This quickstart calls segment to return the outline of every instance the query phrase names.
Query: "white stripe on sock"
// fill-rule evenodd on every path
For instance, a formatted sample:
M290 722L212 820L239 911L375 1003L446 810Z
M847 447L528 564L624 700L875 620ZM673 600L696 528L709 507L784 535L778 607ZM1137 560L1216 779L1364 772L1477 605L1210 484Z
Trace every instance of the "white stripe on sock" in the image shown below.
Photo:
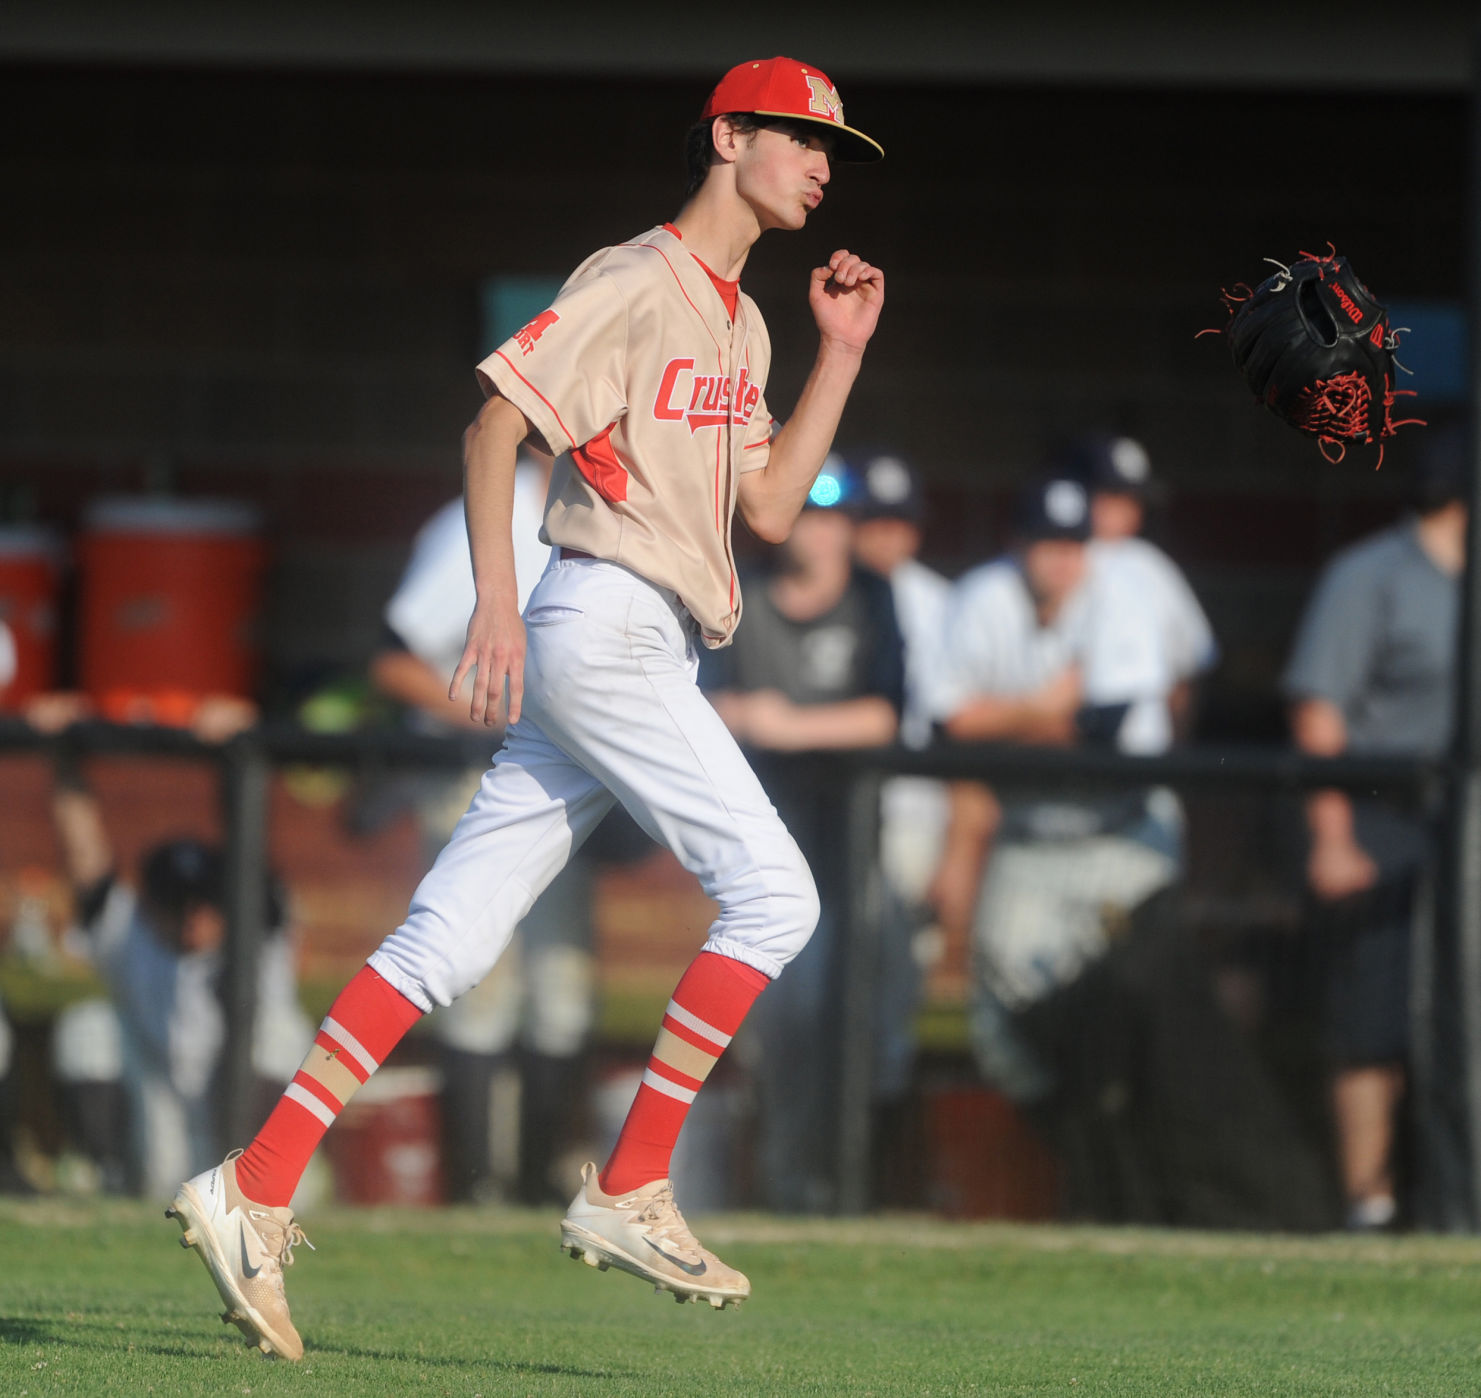
M332 1017L326 1017L321 1025L321 1032L326 1033L350 1053L368 1074L373 1074L380 1065L370 1054L359 1041Z
M320 1099L306 1089L296 1083L290 1082L284 1092L284 1096L293 1100L316 1116L326 1127L333 1126L336 1114Z
M650 1069L645 1069L642 1078L642 1083L676 1100L689 1104L695 1100L698 1091L683 1087L655 1073Z
M719 1046L722 1050L730 1044L732 1036L724 1034L684 1008L671 999L666 1010L666 1014L694 1032Z

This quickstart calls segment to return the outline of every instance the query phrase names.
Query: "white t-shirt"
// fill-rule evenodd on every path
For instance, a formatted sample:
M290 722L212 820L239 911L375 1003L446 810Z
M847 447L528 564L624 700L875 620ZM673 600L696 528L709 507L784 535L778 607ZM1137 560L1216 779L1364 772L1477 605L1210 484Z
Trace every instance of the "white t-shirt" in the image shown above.
M406 570L384 613L385 621L411 652L449 680L461 658L476 597L462 496L439 509L418 532ZM516 468L512 522L519 607L522 611L548 560L551 549L538 538L547 495L542 471L535 463L523 458Z
M897 618L905 644L905 701L900 730L901 740L910 747L925 747L931 738L931 692L942 663L942 642L951 596L951 582L916 559L906 559L889 574Z
M1111 541L1094 541L1090 546L1086 598L1084 672L1085 702L1093 706L1127 704L1129 710L1118 731L1118 746L1124 751L1144 754L1165 751L1174 738L1168 699L1176 685L1213 666L1219 652L1206 616L1179 568L1156 546L1138 537Z
M1014 696L1034 693L1083 657L1087 591L1083 587L1064 603L1053 623L1042 627L1018 562L1008 556L971 569L955 585L950 602L942 655L931 703L935 717L946 719L977 694Z

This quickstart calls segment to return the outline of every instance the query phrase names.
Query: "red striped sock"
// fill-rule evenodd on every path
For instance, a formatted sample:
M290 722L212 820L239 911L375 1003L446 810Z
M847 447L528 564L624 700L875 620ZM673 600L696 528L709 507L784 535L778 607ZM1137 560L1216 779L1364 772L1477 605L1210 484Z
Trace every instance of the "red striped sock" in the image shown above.
M377 1068L423 1012L367 965L354 976L337 998L315 1037L315 1044L257 1136L235 1163L238 1188L250 1201L270 1207L287 1206L314 1150L346 1102Z
M622 1194L669 1175L672 1150L696 1094L769 979L763 972L724 956L702 951L684 973L667 1008L655 1046L615 1148L599 1178L600 1188L607 1194Z

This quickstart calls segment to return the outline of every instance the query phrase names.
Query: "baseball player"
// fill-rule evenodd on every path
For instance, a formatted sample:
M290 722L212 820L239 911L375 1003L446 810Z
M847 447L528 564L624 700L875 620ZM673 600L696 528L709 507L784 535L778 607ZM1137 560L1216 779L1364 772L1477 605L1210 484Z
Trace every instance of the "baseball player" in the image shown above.
M545 1202L556 1143L561 1140L582 1086L581 1053L596 1010L590 915L591 863L585 850L567 865L521 925L508 952L481 984L429 1020L441 1075L443 1173L450 1199L487 1199L497 1190L491 1146L491 1090L497 1065L508 1056L519 1060L518 1194L526 1203ZM447 684L462 655L468 616L477 600L461 495L440 508L417 533L408 564L384 611L385 639L369 668L377 689L406 706L410 723L436 733L474 722L447 694ZM552 464L549 457L522 451L515 472L511 521L520 609L548 564L549 548L539 537ZM484 765L451 773L421 774L416 784L418 821L430 863L449 837L481 781Z
M451 693L473 675L472 716L508 724L504 744L452 838L414 895L408 917L336 999L302 1068L247 1151L182 1185L171 1209L228 1304L225 1317L265 1351L300 1358L282 1277L303 1234L288 1205L296 1177L346 1101L423 1013L454 1000L486 975L538 894L617 800L693 872L720 909L703 948L677 985L633 1106L604 1169L589 1165L561 1228L562 1246L597 1268L616 1266L673 1293L721 1308L749 1295L749 1281L699 1244L676 1207L668 1175L671 1152L689 1106L755 999L808 941L819 912L811 873L727 729L696 686L697 647L726 645L742 616L730 535L735 508L761 539L785 539L827 453L885 298L881 271L843 249L810 274L809 303L819 334L818 352L791 419L777 430L763 398L771 350L759 310L737 285L752 245L768 229L800 229L823 200L833 160L877 160L881 147L846 124L836 88L812 66L782 57L739 64L719 82L689 136L687 197L674 220L588 257L549 307L478 366L487 401L465 435L465 497L477 597ZM554 558L520 618L509 524L515 458L529 437L558 458L543 527Z
M591 903L598 864L630 862L650 852L652 844L622 811L615 810L540 896L500 962L478 986L432 1017L427 1028L437 1044L442 1083L443 1172L451 1199L474 1200L490 1197L497 1187L491 1147L491 1088L499 1060L512 1055L519 1072L517 1196L525 1203L544 1203L570 1194L554 1176L557 1157L568 1138L585 1085L584 1049L596 1016L596 988ZM386 641L371 662L371 676L382 692L408 706L411 721L434 732L474 722L447 694L447 683L462 656L468 616L477 600L461 495L438 510L418 532L406 569L384 612ZM553 464L549 456L522 451L516 469L511 515L520 610L548 563L550 549L539 535ZM419 784L418 818L430 863L448 838L482 779L483 765L449 774L425 774Z

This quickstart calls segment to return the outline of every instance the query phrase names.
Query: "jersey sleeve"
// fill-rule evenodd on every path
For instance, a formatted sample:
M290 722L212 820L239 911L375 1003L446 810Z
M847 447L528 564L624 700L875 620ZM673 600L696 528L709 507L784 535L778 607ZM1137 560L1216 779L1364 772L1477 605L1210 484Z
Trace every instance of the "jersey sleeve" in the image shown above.
M1159 599L1147 584L1144 574L1133 568L1119 568L1098 563L1092 570L1083 637L1082 665L1086 702L1091 705L1123 704L1148 699L1163 699L1179 680L1169 649L1170 636L1162 620Z
M486 395L497 392L521 410L554 455L583 445L610 427L626 411L627 303L610 276L593 272L569 282L549 309L543 311L478 365L477 375Z
M1171 560L1165 560L1165 593L1170 635L1169 650L1172 665L1179 680L1210 670L1219 660L1219 646L1206 613L1183 573Z
M997 692L1001 683L996 662L998 651L997 621L1000 612L996 604L994 580L985 568L967 574L955 584L949 599L941 635L940 661L926 695L929 711L935 721L947 721L975 695Z
M763 468L768 464L771 443L782 423L772 416L763 393L746 426L740 469L742 474Z

